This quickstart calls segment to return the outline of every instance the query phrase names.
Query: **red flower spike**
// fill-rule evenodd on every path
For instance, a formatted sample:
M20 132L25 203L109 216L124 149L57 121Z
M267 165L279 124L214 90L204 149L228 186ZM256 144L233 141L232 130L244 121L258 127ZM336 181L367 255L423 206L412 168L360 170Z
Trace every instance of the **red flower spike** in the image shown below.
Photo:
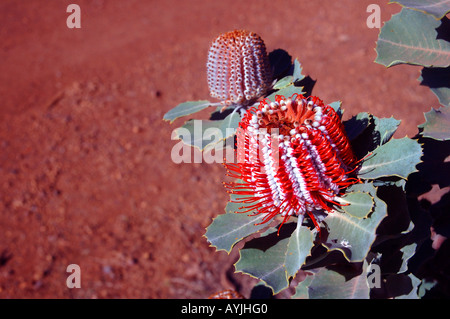
M263 95L271 85L272 77L269 61L265 45L262 39L255 33L243 30L236 30L221 35L216 38L209 49L207 67L207 80L211 96L222 101L227 105L234 104L248 105L249 104Z
M336 206L340 206L339 199L343 189L359 181L355 178L350 176L356 169L358 162L352 150L340 118L336 112L316 97L306 97L295 94L287 100L284 96L276 95L274 103L265 98L257 107L249 108L240 123L237 132L237 150L238 164L226 163L229 176L241 179L242 183L226 183L230 193L241 195L236 201L247 204L247 213L256 209L256 214L264 214L263 224L278 215L284 217L282 225L294 214L302 220L306 213L319 230L318 224L314 217L314 212L321 210L331 213Z

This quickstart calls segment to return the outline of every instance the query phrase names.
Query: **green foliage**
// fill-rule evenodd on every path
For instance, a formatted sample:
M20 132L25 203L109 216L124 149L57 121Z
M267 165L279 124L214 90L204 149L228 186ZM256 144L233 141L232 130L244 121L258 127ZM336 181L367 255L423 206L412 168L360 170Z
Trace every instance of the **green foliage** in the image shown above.
M450 64L450 43L444 40L437 38L438 33L436 29L441 23L432 16L413 10L404 8L400 13L393 16L390 21L386 22L381 30L376 49L378 54L377 60L375 61L388 67L403 63L419 65L429 67L448 67Z
M444 0L399 0L395 1L391 1L406 7L424 12L433 15L436 19L440 19L444 17L450 10L448 3L448 1Z
M405 246L400 249L400 252L403 254L402 259L402 264L399 270L399 273L403 273L408 271L408 266L407 264L409 259L415 254L417 247L417 243L413 243L409 245L407 245Z
M392 117L390 118L374 118L375 123L380 140L380 145L384 144L390 140L400 124L401 121L397 120Z
M285 262L286 274L288 278L295 277L298 271L305 262L307 257L310 255L310 251L314 244L313 239L314 241L313 234L310 229L297 222L296 228L291 235L287 248Z
M450 104L437 110L433 109L423 115L425 115L426 122L418 126L423 129L422 136L427 137L442 141L446 140L450 140Z
M276 294L289 286L289 279L295 276L305 262L307 257L310 255L310 251L313 246L313 234L309 228L304 226L300 223L291 222L284 225L279 234L277 228L271 227L258 238L248 241L244 247L240 250L240 257L238 261L235 265L236 271L244 273L261 280Z
M389 67L402 63L423 66L421 75L418 79L422 85L428 86L437 97L442 106L448 106L450 102L450 44L448 36L448 31L450 27L449 20L444 17L450 11L450 7L446 1L438 0L395 0L404 7L400 13L393 16L381 29L376 48L377 54L376 62Z
M431 101L435 106L439 100L442 107L432 108L430 112L425 113L425 122L418 126L419 134L414 138L422 147L423 155L420 162L416 167L417 171L410 173L407 180L394 180L383 177L377 185L382 185L386 191L379 191L379 195L388 205L388 214L385 225L390 221L390 227L386 226L379 228L376 244L382 247L377 249L383 252L378 262L384 270L383 294L377 289L370 291L374 297L421 298L428 294L449 297L448 282L440 275L438 280L432 268L437 269L442 274L449 270L443 268L448 261L438 259L440 251L435 254L425 251L430 226L434 227L438 233L448 233L450 226L444 222L450 208L449 193L441 197L439 201L432 205L425 200L419 201L420 196L428 192L434 184L441 188L450 186L450 167L446 161L450 153L449 114L450 92L450 44L448 35L449 21L445 16L450 10L447 1L435 0L400 0L396 2L405 7L398 15L394 15L382 28L377 44L377 62L389 67L401 63L423 66L419 80L422 85L428 86L437 97L438 101ZM444 247L442 254L447 254ZM419 250L421 257L416 257ZM422 264L425 259L427 266Z
M207 229L205 236L214 248L215 246L217 250L224 250L229 253L235 244L244 238L266 227L264 224L254 225L262 222L263 215L249 216L245 213L240 213L242 205L243 204L230 202L226 205L225 214L218 215ZM233 200L234 195L230 196Z
M364 262L361 274L356 276L349 280L346 279L344 275L336 271L325 268L321 268L314 276L308 276L310 277L306 284L307 285L301 284L296 287L296 292L292 298L301 298L306 297L312 299L368 299L370 290L368 284L366 276L367 262Z
M345 213L357 218L365 218L372 212L374 205L374 199L369 193L358 191L348 191L347 193L341 201L345 206L342 207Z
M407 178L407 176L416 170L415 167L420 162L420 158L422 155L421 146L415 141L406 137L401 139L394 139L376 148L367 160L365 160L359 172L359 177L366 179L372 179L390 176L398 176L402 178Z
M176 137L182 140L186 144L197 148L203 150L209 146L213 146L221 142L234 135L239 124L240 118L239 113L233 112L227 116L222 120L188 120L181 128L175 129ZM195 131L199 129L199 133ZM185 134L187 132L190 134Z
M248 274L263 281L266 285L272 289L275 294L288 287L289 283L286 274L285 264L286 260L286 253L289 242L289 238L285 238L281 240L277 240L276 235L276 229L272 229L270 233L262 238L265 239L269 238L276 242L276 244L271 246L264 250L263 250L258 247L252 247L252 242L250 241L248 246L240 250L240 258L235 265L236 271ZM259 240L260 245L261 240Z
M200 101L195 101L185 102L178 105L174 108L169 111L164 115L163 119L170 122L171 123L177 119L178 118L196 113L210 106L212 104L208 101L206 100L202 100Z

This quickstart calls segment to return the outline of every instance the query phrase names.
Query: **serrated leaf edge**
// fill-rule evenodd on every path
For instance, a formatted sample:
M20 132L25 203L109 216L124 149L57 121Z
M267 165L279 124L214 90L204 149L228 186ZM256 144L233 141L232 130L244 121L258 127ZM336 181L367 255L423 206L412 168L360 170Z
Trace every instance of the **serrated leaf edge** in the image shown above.
M345 196L349 195L350 194L359 193L366 194L370 196L372 201L372 206L369 212L363 217L354 216L346 211L345 212L345 208L341 207L341 209L343 209L345 213L355 218L359 219L363 219L370 218L369 216L373 213L375 205L375 201L373 195L368 192L359 191L352 191L351 192L345 193L344 197L339 199L339 202L345 202L349 203L351 202L345 201Z
M412 171L405 177L398 174L386 175L382 175L376 178L365 178L357 173L357 176L365 180L375 180L382 177L386 177L393 176L398 177L407 181L409 176L414 173L419 171L418 170L417 167L420 163L424 162L420 159L415 166L415 170ZM409 138L412 140L415 140L418 145L420 145L421 149L421 159L423 155L423 147L424 143L421 143L414 139ZM387 142L383 144L379 145L372 151L371 150L372 153L379 148L385 145L389 142L393 140L392 139ZM407 136L407 135L401 139L410 137Z
M219 248L210 241L206 235L206 232L201 236L206 238L207 242L211 245L208 246L216 249L216 251L225 251L229 255L236 244L237 244L244 239L252 235L260 233L261 231L265 229L264 227L263 229L259 229L252 233L246 236L237 239L233 245L231 246L229 250L223 249L224 248ZM213 224L214 220L218 218L220 216L227 214L238 214L240 213L232 212L225 212L224 214L220 214L213 218L211 222L205 229L207 231L208 228ZM257 220L261 219L265 216L261 214L260 217L253 220L251 221L253 222ZM249 224L248 222L247 224L244 224L240 227L243 227ZM251 216L250 215L246 213L241 213L243 214L247 214L247 216ZM268 227L270 226L269 224ZM218 238L220 237L215 237Z

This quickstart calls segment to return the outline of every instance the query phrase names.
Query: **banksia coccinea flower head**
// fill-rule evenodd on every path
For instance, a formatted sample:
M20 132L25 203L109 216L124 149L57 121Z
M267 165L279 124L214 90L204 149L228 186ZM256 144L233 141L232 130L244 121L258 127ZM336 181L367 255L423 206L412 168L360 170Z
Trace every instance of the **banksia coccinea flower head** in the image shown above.
M243 30L236 30L221 35L214 40L209 50L207 66L207 80L211 96L220 100L227 104L237 104L246 105L260 97L267 91L271 84L272 79L272 75L265 45L262 39L255 33Z
M277 95L274 102L266 100L261 101L258 107L249 108L240 123L237 133L237 164L226 163L228 174L242 180L242 182L225 184L233 194L248 195L235 200L249 204L248 211L257 210L257 214L264 214L263 223L280 214L284 217L283 224L292 214L303 218L307 213L318 228L313 211L320 210L330 212L335 205L339 205L338 198L343 189L356 182L355 178L349 177L357 165L357 159L353 153L339 116L332 107L325 105L316 97L305 98L301 95L294 94L290 99Z

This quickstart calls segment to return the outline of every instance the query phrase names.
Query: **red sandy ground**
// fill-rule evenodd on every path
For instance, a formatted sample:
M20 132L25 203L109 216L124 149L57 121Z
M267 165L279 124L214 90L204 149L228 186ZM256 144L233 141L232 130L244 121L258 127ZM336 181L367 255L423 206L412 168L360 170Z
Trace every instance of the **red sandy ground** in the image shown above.
M0 8L0 298L204 298L219 290L236 287L248 298L253 280L243 275L232 275L237 253L214 252L202 235L214 216L222 213L228 197L221 184L225 170L218 164L173 164L169 153L176 142L171 140L171 133L183 120L170 125L162 120L163 114L180 102L209 98L206 82L205 63L210 41L219 34L238 28L249 29L261 35L269 51L282 48L301 61L304 73L317 80L313 93L328 102L342 99L347 118L361 111L368 111L380 117L394 117L403 121L395 137L412 136L416 133L416 126L424 121L423 113L437 106L437 100L428 89L417 82L421 68L410 66L399 66L389 69L373 62L378 29L369 29L366 25L368 3L380 3L384 22L401 9L398 5L371 0L281 1L144 1L140 0L120 1L87 0L61 1L32 0L28 1L1 0ZM66 266L77 263L81 268L81 289L66 288ZM74 2L81 6L81 29L68 29L66 7Z

